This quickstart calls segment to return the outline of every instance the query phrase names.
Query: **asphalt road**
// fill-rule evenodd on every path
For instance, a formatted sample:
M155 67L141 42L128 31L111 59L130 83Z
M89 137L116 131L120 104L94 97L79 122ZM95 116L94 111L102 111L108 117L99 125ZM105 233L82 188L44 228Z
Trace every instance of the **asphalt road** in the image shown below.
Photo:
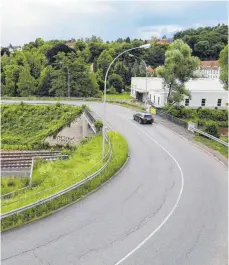
M88 265L212 265L222 265L227 264L227 243L228 239L227 226L227 218L228 214L227 197L228 192L227 169L212 157L164 127L157 124L149 125L140 125L132 120L133 111L119 106L107 105L107 120L114 129L120 132L127 138L130 149L130 160L124 170L107 184L90 196L48 217L25 226L2 234L2 265L27 265L48 264L63 265L67 264ZM103 108L100 103L86 103L101 116Z

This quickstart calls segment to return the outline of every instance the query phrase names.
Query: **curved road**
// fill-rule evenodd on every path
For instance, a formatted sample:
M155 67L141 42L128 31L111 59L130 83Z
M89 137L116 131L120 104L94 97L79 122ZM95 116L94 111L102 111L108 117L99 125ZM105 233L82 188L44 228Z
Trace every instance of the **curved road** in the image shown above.
M67 264L88 265L211 265L222 265L227 264L227 200L227 169L212 157L164 127L157 124L149 125L140 125L132 120L133 111L119 106L107 105L107 120L112 127L123 134L128 140L130 151L130 158L129 162L122 172L99 190L88 197L46 218L25 226L2 234L2 265L29 265L46 264L63 265ZM100 103L87 103L91 108L101 115L103 109Z

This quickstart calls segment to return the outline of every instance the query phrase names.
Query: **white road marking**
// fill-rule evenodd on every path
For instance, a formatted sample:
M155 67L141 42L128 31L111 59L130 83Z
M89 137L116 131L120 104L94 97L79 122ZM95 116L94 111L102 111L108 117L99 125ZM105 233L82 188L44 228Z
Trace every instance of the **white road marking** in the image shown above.
M164 150L174 161L179 169L179 170L181 174L181 188L178 197L174 206L167 216L166 217L157 228L153 231L141 242L132 250L128 253L120 260L113 265L118 265L125 261L126 260L138 250L149 240L155 235L155 233L159 231L162 227L168 220L172 215L176 209L179 203L183 192L184 186L184 179L183 172L180 165L179 164L173 155L165 148L160 144L153 138L143 130L135 125L132 121L129 120L125 117L117 113L121 118L125 119L129 122L139 130L143 133L149 138L156 144Z

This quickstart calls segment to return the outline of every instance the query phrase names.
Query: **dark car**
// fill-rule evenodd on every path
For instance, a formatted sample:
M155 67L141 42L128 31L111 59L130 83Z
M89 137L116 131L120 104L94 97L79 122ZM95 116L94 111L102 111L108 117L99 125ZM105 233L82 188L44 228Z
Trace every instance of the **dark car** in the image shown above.
M152 124L154 121L152 114L148 113L146 113L140 112L142 113L137 113L133 115L133 119L136 121L137 121L141 124L147 124L145 123Z

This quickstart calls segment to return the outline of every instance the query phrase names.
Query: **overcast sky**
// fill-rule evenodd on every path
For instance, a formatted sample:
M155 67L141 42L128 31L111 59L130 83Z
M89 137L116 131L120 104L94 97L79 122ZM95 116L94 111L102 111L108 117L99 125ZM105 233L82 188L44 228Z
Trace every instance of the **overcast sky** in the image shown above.
M173 1L95 1L60 0L2 0L2 29L1 46L7 46L10 42L14 45L22 45L39 37L45 40L56 39L65 39L89 37L93 35L99 36L104 40L115 40L119 37L128 37L133 38L150 39L153 35L162 36L164 35L171 36L177 31L191 27L206 26L214 26L219 23L223 23L227 24L228 13L228 3L224 1L181 1L177 2Z

